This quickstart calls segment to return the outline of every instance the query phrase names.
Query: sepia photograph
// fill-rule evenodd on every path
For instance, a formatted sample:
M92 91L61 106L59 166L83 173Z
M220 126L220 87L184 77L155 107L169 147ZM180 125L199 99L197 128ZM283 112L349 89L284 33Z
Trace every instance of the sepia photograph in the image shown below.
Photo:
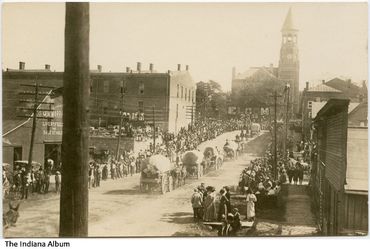
M48 242L21 241L19 247L70 247L69 242L62 242L56 238L237 237L309 237L343 236L364 238L368 235L368 2L284 2L280 3L234 2L135 3L131 2L9 2L1 4L2 114L2 208L3 212L2 237L7 239L28 238L56 239Z

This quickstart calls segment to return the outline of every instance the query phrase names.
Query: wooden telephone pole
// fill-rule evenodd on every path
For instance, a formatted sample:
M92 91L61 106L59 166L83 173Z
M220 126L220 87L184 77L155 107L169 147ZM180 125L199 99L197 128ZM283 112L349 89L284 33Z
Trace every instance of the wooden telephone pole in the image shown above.
M285 129L284 147L284 151L283 156L284 154L284 159L287 160L288 158L287 147L288 135L288 131L289 113L289 108L290 102L289 104L290 98L290 85L288 84L287 83L285 91L286 90L287 101L286 112Z
M274 163L273 168L274 180L277 180L278 175L277 168L277 98L282 96L280 95L278 95L276 89L271 97L275 98L274 99Z
M32 112L31 116L23 115L18 115L18 117L28 118L32 118L31 138L30 143L28 159L28 170L32 170L33 149L37 124L37 119L48 119L48 120L52 119L51 115L48 115L48 117L38 116L38 111L50 112L53 111L51 108L47 109L43 109L39 108L39 106L45 104L49 104L50 108L53 103L39 100L39 96L44 97L50 94L51 92L46 93L44 92L40 92L39 89L42 88L47 88L51 89L54 87L43 86L38 83L36 78L36 80L35 84L21 84L21 86L32 87L35 89L33 92L24 92L19 94L24 95L33 95L33 99L31 100L20 100L20 102L31 103L33 104L32 108L22 107L19 109L26 111L32 111Z
M89 3L66 2L65 30L65 62L63 92L63 124L62 147L62 178L60 204L59 237L84 237L88 236L88 173L89 123L88 112L90 80L89 63Z
M120 141L121 133L123 118L123 109L124 93L124 88L123 83L122 81L121 90L121 101L120 116L119 131L117 144L116 153L116 158L117 162L119 160L120 150Z
M152 107L153 123L153 154L155 153L156 145L156 133L155 118L155 106Z

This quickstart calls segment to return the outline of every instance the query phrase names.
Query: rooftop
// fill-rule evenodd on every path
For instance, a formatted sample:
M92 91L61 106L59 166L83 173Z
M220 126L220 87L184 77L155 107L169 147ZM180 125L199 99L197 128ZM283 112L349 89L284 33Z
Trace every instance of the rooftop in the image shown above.
M334 88L324 84L322 84L309 88L307 92L342 92Z

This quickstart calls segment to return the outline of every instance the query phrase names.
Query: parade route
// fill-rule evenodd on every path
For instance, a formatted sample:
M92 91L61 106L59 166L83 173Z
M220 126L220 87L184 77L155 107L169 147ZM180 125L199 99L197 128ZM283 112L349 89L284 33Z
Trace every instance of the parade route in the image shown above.
M191 231L193 226L190 198L194 188L203 182L207 185L213 185L218 189L226 185L236 185L241 171L251 157L248 153L234 161L225 162L220 170L212 171L198 180L187 180L187 184L165 195L142 193L139 189L140 178L138 174L121 179L102 181L100 187L90 189L89 194L89 236L95 237L108 236L167 236L180 235L183 231L187 234L197 234L197 231ZM59 196L52 193L35 199L22 201L20 209L20 216L16 227L12 227L4 231L4 237L57 237L59 220ZM221 135L215 139L202 144L199 148L204 148L207 144L222 147L226 139L234 139L237 132L229 132Z
M100 187L89 189L89 237L150 237L157 236L161 237L174 236L217 236L217 232L193 221L193 212L190 201L193 190L202 183L213 186L218 190L224 186L236 186L241 172L248 164L252 160L263 153L266 146L270 142L269 134L265 133L247 142L246 153L240 156L235 160L225 162L220 170L210 172L199 179L187 179L185 185L163 195L159 193L141 193L139 186L140 178L139 174L121 179L102 181ZM305 236L317 234L317 230L314 217L310 209L310 200L306 190L307 185L297 186L286 184L283 189L282 199L284 203L280 207L261 211L257 211L256 229L250 233L243 231L238 236ZM59 197L55 194L49 194L36 199L30 199L21 203L20 216L16 227L12 227L4 231L4 237L58 237L59 211ZM222 146L226 139L232 139L236 133L232 132L224 134L213 140L200 145L201 149L210 144L217 146Z

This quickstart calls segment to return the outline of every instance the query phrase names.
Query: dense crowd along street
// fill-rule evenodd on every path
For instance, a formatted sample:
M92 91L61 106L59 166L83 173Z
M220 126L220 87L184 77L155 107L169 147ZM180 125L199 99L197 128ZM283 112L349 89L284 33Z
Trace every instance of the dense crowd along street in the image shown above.
M136 156L133 152L120 156L117 161L113 155L90 161L89 180L89 186L92 200L98 198L98 203L106 197L104 193L117 192L117 196L131 196L140 200L136 205L142 205L146 200L153 201L159 196L154 192L143 191L140 184L147 175L149 166L153 171L154 177L162 176L164 160L150 164L150 158L161 156L167 158L170 163L171 186L159 191L163 193L175 190L163 196L179 195L181 199L194 223L191 227L183 227L188 235L192 235L195 229L201 229L208 236L245 236L246 227L244 222L254 223L256 214L259 206L268 206L275 201L281 190L281 185L288 183L288 172L303 162L303 151L294 154L300 155L294 159L285 160L279 151L278 176L274 181L273 158L271 151L272 145L268 131L260 131L252 135L251 125L243 125L243 122L235 120L225 121L213 120L209 125L205 122L200 125L196 125L188 130L183 129L180 136L173 136L171 140L162 139L162 143L158 143L153 153L153 147L140 151ZM31 210L45 204L38 201L43 199L47 202L56 203L58 198L60 179L59 169L51 168L53 162L49 161L45 168L41 166L37 172L56 172L54 176L57 180L50 182L47 190L45 183L28 181L28 200L22 195L24 186L12 186L10 193L20 187L20 193L6 196L11 199L3 199L3 203L9 203L13 206L20 202L21 216L17 227L9 227L6 232L7 236L16 236L24 231L18 230L27 219L34 219ZM189 149L203 150L204 156L200 162L205 174L194 178L184 159L186 153L191 153L195 150L185 151L182 146L176 147L176 143L181 143ZM260 156L253 159L249 162L245 161L245 153L250 153L247 143L253 143L254 138L258 140L260 136L264 137L263 144L259 144L256 148ZM130 235L139 236L153 231L147 230L134 233L135 229L122 231L117 226L116 236L126 236ZM44 231L39 234L35 231L29 231L29 235L46 236L53 236L56 230ZM233 157L227 157L229 145L233 143L239 144ZM104 205L103 209L96 214L99 220L105 224L109 219L103 222L104 212L100 213L108 206ZM214 161L218 154L223 154L222 159L223 163L217 167ZM243 168L239 166L231 170L230 166L248 163L247 167ZM228 180L224 179L224 173L232 173L233 177ZM202 226L203 222L217 223L216 226ZM91 234L100 235L104 225ZM208 175L212 175L217 171L217 178L211 177L211 181L207 181ZM238 200L240 195L244 196L246 202ZM22 179L22 171L14 176ZM174 174L180 170L184 175ZM164 235L173 235L162 231ZM177 153L177 158L170 155ZM2 182L9 184L9 179ZM37 196L45 195L44 199ZM92 217L96 217L93 210ZM211 130L210 127L219 127ZM208 129L212 131L203 133ZM211 183L217 179L216 184ZM19 181L13 179L13 183ZM248 231L252 228L247 226Z

